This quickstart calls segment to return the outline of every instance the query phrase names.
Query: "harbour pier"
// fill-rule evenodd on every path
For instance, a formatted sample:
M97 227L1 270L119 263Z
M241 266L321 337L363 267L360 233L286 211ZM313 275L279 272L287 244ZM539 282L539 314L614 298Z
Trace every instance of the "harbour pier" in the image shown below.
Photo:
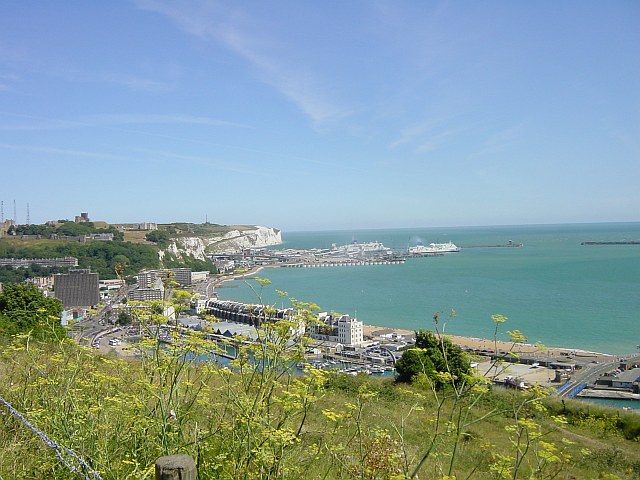
M640 241L611 241L607 242L593 241L584 241L586 242L581 242L581 245L585 246L606 245L640 245Z
M505 248L518 247L522 247L525 245L522 243L517 243L510 240L505 244L501 244L479 245L464 245L460 247L465 249L472 248Z

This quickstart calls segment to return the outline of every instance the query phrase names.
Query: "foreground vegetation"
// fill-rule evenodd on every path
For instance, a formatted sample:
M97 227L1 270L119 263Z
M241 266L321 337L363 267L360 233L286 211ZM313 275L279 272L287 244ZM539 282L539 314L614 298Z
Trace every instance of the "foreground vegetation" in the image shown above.
M14 284L12 285L4 285L0 291L0 338L9 337L28 332L30 337L37 340L44 340L55 339L65 335L65 330L60 325L60 317L62 310L62 302L55 298L45 298L35 285L23 284Z
M536 392L497 391L484 393L472 392L460 400L450 391L435 392L421 386L399 386L388 380L329 375L312 369L302 378L268 369L259 371L239 361L233 374L211 363L191 364L178 350L158 351L136 362L97 355L66 340L38 345L24 337L4 346L1 357L0 394L58 444L74 451L105 479L152 478L155 458L166 454L187 452L197 460L200 478L472 478L637 478L640 474L639 443L626 441L616 427L615 416L603 409L593 409L574 427L555 417ZM4 478L82 478L63 465L50 447L5 410L0 418L0 475ZM265 363L277 360L269 355Z
M147 333L139 345L141 356L133 360L100 355L71 341L54 321L60 302L45 298L32 286L9 286L0 296L0 321L6 335L0 338L0 478L5 479L139 479L152 478L155 459L168 454L187 453L197 461L199 479L345 479L485 479L502 478L631 479L640 477L640 415L551 399L544 390L493 390L488 380L471 376L463 353L436 333L419 332L417 345L404 361L403 374L410 383L333 373L310 368L302 376L294 368L306 349L305 338L293 340L298 322L313 322L315 306L292 301L297 317L268 324L255 343L218 344L198 332L184 337L175 330L170 345L160 344L160 325L167 322L160 309L141 307L132 313ZM224 367L214 361L223 348L232 348L237 358ZM176 291L172 304L179 310L183 299ZM507 319L495 316L496 326ZM266 309L255 314L269 316Z
M163 348L152 338L142 342L143 356L135 361L99 355L63 337L44 343L23 335L5 340L0 353L0 395L63 451L48 446L25 423L0 405L0 478L51 479L93 478L88 467L105 479L153 479L153 463L158 456L187 452L197 461L199 478L405 479L528 478L632 479L640 477L640 418L595 407L581 410L571 402L551 402L542 391L491 390L486 383L469 378L462 381L450 378L448 384L440 388L419 374L412 385L397 384L392 380L331 374L311 368L302 376L292 374L289 366L302 356L303 346L288 344L290 325L285 322L270 327L250 351L242 347L230 370L205 359L216 346L196 335L185 338L175 337L171 346ZM86 461L88 468L77 465L69 451ZM57 453L80 470L74 474ZM148 326L161 319L148 312Z

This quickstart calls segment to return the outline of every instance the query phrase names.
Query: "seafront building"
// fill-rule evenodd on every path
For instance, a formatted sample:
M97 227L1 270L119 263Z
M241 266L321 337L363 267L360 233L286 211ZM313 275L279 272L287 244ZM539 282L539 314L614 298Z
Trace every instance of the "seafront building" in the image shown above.
M34 285L41 291L42 291L45 296L47 296L49 292L53 290L54 280L54 275L39 277L32 277L25 280L25 283L30 283Z
M281 309L277 309L264 305L255 305L232 301L215 299L209 299L206 305L205 312L221 320L251 325L259 327L266 322L272 322L285 319L289 320L293 319L296 311L291 308Z
M364 340L363 331L363 323L360 321L347 315L335 316L326 312L318 314L318 323L309 326L308 333L312 339L352 346L361 346Z
M296 313L293 308L277 309L262 305L253 305L227 300L209 299L204 302L206 306L202 308L202 299L194 306L202 313L206 313L213 316L222 321L244 324L259 327L265 323L285 319L294 321ZM308 334L313 339L354 347L361 346L364 342L362 322L347 315L335 316L325 312L318 315L318 322L306 326L300 321L296 335Z
M363 323L360 321L347 315L342 315L338 320L338 342L344 345L360 346L363 342Z

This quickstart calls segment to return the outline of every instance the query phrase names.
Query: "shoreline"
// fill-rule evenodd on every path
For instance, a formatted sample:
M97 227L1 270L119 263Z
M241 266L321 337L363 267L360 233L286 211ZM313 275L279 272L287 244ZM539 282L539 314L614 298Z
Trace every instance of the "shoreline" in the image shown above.
M615 355L603 352L597 352L571 348L567 347L541 347L526 343L522 343L459 335L455 335L444 333L442 335L448 338L455 344L464 348L468 348L482 350L493 350L510 351L514 353L527 354L536 354L543 357L550 356L548 357L570 356L605 362L614 360L622 356L628 356L633 354L621 355ZM415 330L402 329L368 324L363 326L364 336L373 336L377 332L393 333L404 336L414 336Z
M240 273L236 273L226 276L222 276L218 277L211 282L213 284L214 288L218 286L228 282L242 279L249 276L253 277L257 273L266 268L279 268L275 266L258 266L253 268L246 272Z
M634 351L623 354L613 354L563 346L559 347L538 346L526 343L516 343L504 340L498 340L468 336L442 333L455 344L464 348L509 351L524 354L535 354L554 357L561 356L571 356L601 362L608 362L621 357L635 356ZM247 277L253 277L263 269L280 267L276 265L261 265L242 273L217 278L213 282L214 288L231 281L240 280ZM380 331L405 336L414 336L414 330L386 326L363 324L363 336L371 336L373 332Z

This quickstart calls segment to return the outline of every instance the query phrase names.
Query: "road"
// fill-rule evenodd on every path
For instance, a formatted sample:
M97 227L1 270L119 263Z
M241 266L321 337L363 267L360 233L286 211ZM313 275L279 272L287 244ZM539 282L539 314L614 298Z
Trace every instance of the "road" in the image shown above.
M567 397L572 391L576 387L581 384L586 384L588 385L594 383L602 375L613 370L619 366L620 362L616 359L611 361L595 364L589 364L579 372L573 375L569 386L564 388L559 392L555 393L558 397ZM640 357L633 357L629 359L633 363L640 363Z
M110 323L108 317L112 312L112 305L117 304L119 300L119 296L118 298L108 299L104 307L94 315L92 315L85 319L79 321L73 325L72 336L81 344L90 344L95 336L101 332L112 328Z

